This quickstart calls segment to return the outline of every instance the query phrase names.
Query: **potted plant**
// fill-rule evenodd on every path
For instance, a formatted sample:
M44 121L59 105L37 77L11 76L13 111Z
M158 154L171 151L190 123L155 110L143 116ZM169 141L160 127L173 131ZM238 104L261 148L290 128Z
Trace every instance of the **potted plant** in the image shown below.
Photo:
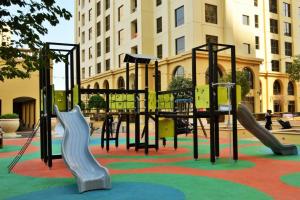
M14 114L9 114L1 115L0 118L0 126L5 133L15 133L18 129L20 125L19 116L18 114L12 113Z

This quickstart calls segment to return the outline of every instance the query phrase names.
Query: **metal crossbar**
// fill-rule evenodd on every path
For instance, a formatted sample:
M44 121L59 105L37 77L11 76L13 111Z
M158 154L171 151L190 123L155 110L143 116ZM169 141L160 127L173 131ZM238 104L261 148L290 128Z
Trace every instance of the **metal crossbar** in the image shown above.
M8 173L10 173L16 165L23 155L27 149L28 147L31 143L36 134L38 129L39 129L40 125L40 119L37 124L34 128L31 134L28 138L26 142L18 153L9 165L8 168Z

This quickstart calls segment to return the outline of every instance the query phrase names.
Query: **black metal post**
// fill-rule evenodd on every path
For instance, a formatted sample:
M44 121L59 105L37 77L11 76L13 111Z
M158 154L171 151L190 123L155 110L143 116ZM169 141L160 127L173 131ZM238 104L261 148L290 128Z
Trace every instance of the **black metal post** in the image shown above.
M128 115L126 115L126 147L128 151L130 147L130 116ZM126 66L126 90L129 90L130 84L129 68L129 64L127 61ZM126 111L129 112L129 110Z
M81 81L80 76L81 78L80 59L80 46L78 43L75 47L76 51L76 83L78 86L78 100L80 106L81 104Z
M66 59L65 66L65 92L66 94L65 99L66 107L66 111L69 111L69 105L68 101L69 93L70 89L69 91L69 69L68 56L66 56L65 59Z
M71 93L71 107L73 107L74 101L73 91L74 89L74 57L73 50L72 50L69 55L70 59L70 75L71 87L70 85Z
M196 49L193 49L192 52L192 80L193 88L192 86L193 104L193 137L194 155L194 159L198 160L198 137L197 120L197 115L196 100L195 91L197 83L197 71L196 67L197 63L197 53Z
M149 94L148 81L149 83L148 76L148 64L145 64L145 98L145 113L144 118L145 134L145 152L146 156L148 153L149 137L149 111L148 102Z
M155 144L156 152L159 148L159 118L158 101L158 96L159 84L158 86L159 82L159 73L158 66L158 62L156 59L155 64L155 89L156 101L155 118Z
M135 64L135 151L138 151L140 143L140 121L139 108L139 104L140 98L139 100L138 85L138 63L136 59Z
M215 114L214 116L214 120L215 124L214 123L215 137L215 156L218 157L219 157L219 116L220 116L219 114ZM213 81L214 83L218 83L218 50L217 52L218 47L215 47L215 44L213 47L214 50L213 51L214 64L213 71ZM214 106L214 110L218 110L218 86L217 84L214 88L214 94L215 92L214 100L213 100L215 105Z
M236 84L233 87L231 94L232 113L232 120L233 138L233 158L236 162L238 159L238 144L237 125L237 108L236 89ZM231 59L232 77L232 83L236 83L236 60L235 48L233 45L231 48Z
M213 100L214 100L214 95L213 76L214 61L213 56L213 47L211 43L208 43L209 57L209 88L210 110L209 108L210 116L210 159L212 163L215 163L215 122L215 104Z

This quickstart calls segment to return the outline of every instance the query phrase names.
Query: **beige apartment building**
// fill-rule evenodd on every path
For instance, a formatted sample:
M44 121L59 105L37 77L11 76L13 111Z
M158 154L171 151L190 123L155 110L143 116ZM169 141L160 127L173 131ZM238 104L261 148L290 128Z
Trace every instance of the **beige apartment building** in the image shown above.
M191 49L210 41L227 44L232 44L236 46L237 62L237 70L243 70L247 72L251 88L246 100L249 107L255 112L264 112L268 109L278 112L300 111L300 92L299 83L290 82L286 73L286 68L291 64L293 57L300 54L300 49L298 45L300 41L300 0L294 0L149 0L75 0L75 42L80 43L81 49L81 75L83 87L88 88L124 88L125 71L123 58L126 53L134 53L158 56L159 60L160 80L161 89L166 90L173 77L178 76L191 77ZM205 84L207 80L208 57L205 53L199 54L197 56L197 74L198 84ZM229 54L225 52L219 55L219 76L229 73L230 59ZM140 68L139 84L143 85L143 68ZM149 82L153 90L154 84L153 80ZM153 76L153 68L149 75ZM134 73L132 69L131 80Z
M5 79L4 82L0 81L0 115L7 114L15 113L19 114L21 125L21 129L31 129L35 125L39 118L39 72L35 72L31 74L30 79L22 79L18 78L12 79ZM0 31L0 46L7 46L11 45L11 31ZM0 58L0 66L5 66L5 60ZM22 50L27 52L29 50Z

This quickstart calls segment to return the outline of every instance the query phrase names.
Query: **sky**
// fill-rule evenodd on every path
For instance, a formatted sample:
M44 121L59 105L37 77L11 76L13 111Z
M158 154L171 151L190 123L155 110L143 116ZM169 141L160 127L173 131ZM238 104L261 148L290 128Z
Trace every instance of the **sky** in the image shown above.
M47 29L48 29L48 35L47 35L41 38L45 42L57 42L70 43L74 43L74 18L72 18L68 21L60 18L60 22L57 26L53 27L50 25L46 25ZM53 73L54 78L55 90L62 90L65 88L64 83L64 64L62 63L56 63L58 64L54 64L54 75ZM74 1L72 0L57 0L57 5L68 10L74 17Z

